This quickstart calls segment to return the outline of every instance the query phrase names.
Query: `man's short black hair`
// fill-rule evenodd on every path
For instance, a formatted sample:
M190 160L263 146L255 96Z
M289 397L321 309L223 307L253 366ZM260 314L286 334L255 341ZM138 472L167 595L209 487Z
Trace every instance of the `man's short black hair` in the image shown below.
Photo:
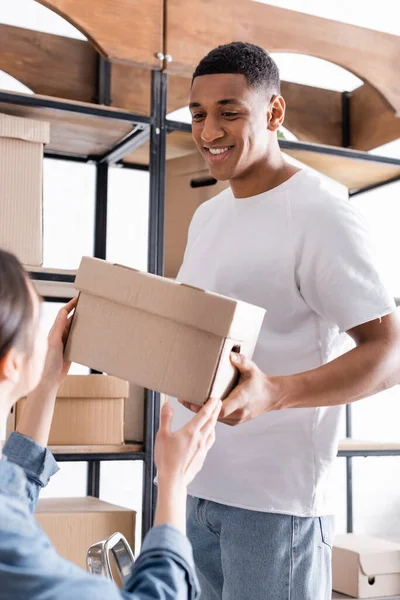
M260 88L264 88L271 96L280 93L280 79L278 67L275 62L267 52L259 46L250 43L242 42L233 42L228 44L219 46L208 53L199 63L193 75L192 84L196 77L214 74L225 74L230 73L237 74L241 74L245 76L250 86Z

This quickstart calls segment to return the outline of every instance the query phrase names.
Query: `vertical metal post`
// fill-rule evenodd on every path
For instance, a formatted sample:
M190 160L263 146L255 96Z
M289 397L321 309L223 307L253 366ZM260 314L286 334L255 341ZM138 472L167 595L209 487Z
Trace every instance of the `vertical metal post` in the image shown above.
M109 61L99 54L98 53L97 64L97 92L96 103L106 105L111 105L111 62Z
M350 103L351 93L345 91L342 94L342 146L345 148L351 148L351 124Z
M97 164L96 169L95 206L94 229L94 256L102 259L106 259L107 231L108 180L108 164ZM111 105L111 63L99 55L98 60L97 87L97 102L100 104ZM99 497L100 487L100 475L101 465L100 461L91 461L88 463L87 480L87 495L97 497ZM99 373L92 369L91 369L91 373Z
M95 213L94 251L94 256L106 260L107 225L107 215L108 193L108 164L98 164L96 167L96 190Z
M353 532L353 468L352 457L348 456L346 459L346 507L347 529L348 534ZM351 405L346 405L346 437L352 437L352 416Z
M87 484L87 495L94 497L99 498L100 488L100 473L101 465L100 461L88 461Z
M149 214L148 265L148 271L162 276L164 267L164 224L165 188L166 130L167 82L167 75L159 71L152 71L151 101L151 112L152 116L150 144L150 191ZM154 482L155 473L154 460L154 439L159 426L160 400L160 394L150 390L145 391L145 459L143 479L143 501L142 532L144 536L152 525L157 492Z

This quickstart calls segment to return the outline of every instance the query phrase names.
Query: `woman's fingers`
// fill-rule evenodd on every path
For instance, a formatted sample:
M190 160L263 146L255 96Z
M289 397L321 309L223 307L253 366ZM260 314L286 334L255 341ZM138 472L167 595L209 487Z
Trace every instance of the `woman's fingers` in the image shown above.
M221 400L215 398L211 398L207 403L203 405L199 411L186 426L191 433L195 433L200 431L213 415L215 410L220 409Z
M206 421L201 430L201 435L206 437L210 436L208 435L215 430L216 423L218 419L220 412L222 404L221 400L217 400L208 420Z
M165 402L163 406L161 411L160 422L160 426L159 430L164 433L166 434L170 434L171 432L171 426L173 413L171 405L167 402Z

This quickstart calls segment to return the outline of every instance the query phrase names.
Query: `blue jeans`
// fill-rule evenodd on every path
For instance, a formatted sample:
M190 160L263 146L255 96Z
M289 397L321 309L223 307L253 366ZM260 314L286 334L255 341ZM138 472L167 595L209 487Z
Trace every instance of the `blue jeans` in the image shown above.
M188 497L187 534L193 546L195 562L202 591L201 600L331 600L331 552L333 533L333 517L304 518L287 515L246 510L192 497Z

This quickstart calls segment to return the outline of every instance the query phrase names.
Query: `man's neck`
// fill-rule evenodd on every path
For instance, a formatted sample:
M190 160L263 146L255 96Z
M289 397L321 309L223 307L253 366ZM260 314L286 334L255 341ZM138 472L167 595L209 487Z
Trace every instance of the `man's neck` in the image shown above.
M230 181L230 186L235 197L239 199L251 197L266 192L275 188L282 184L293 176L300 169L286 162L280 150L278 144L267 156L242 177L236 178Z

